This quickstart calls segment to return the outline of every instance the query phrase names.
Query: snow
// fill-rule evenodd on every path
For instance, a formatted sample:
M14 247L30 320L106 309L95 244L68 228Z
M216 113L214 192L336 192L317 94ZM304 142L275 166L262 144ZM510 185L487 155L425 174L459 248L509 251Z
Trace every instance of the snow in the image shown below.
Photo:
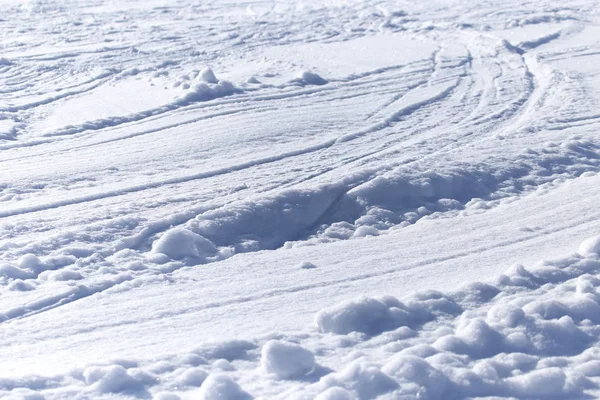
M584 256L588 256L596 254L596 255L600 255L600 236L595 236L588 239L581 243L578 250L580 254Z
M273 340L264 344L261 351L261 365L267 373L272 374L279 379L286 379L300 377L307 374L312 371L315 365L314 356L310 351L305 349L300 346L293 343L289 343L280 341Z
M478 4L452 0L400 4L392 1L324 1L204 2L51 0L43 2L0 2L0 182L0 399L134 398L184 399L446 399L481 398L576 399L600 397L600 145L598 134L600 94L598 7L592 0L571 0L563 3L502 1Z
M211 374L202 385L197 394L197 398L203 400L215 399L216 400L245 400L253 398L249 394L245 392L228 376L219 374Z
M210 241L202 236L183 228L174 228L164 233L160 238L153 243L151 252L164 254L173 259L181 259L187 257L203 259L207 256L214 255L217 251L215 245Z

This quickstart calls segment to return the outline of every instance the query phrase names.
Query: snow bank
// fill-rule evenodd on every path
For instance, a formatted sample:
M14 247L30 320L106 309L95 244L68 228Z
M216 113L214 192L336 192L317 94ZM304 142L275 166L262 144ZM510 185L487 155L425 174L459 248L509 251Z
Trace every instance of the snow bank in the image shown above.
M310 351L305 349L297 344L274 340L268 342L263 346L261 354L261 365L266 372L273 375L279 379L288 379L302 376L307 374L312 371L315 365L314 355Z
M230 205L198 215L195 220L188 224L189 229L209 239L218 246L232 246L236 253L264 249L272 249L282 246L286 240L294 240L307 234L310 229L316 224L327 210L339 197L344 191L343 187L337 186L327 186L314 190L290 190L265 198L258 198Z

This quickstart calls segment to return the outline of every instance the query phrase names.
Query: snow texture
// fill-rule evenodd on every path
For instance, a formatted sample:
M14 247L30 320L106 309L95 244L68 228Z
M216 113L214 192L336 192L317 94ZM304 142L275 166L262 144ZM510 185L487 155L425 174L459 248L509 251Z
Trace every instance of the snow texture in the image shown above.
M600 146L600 74L600 15L597 2L586 0L551 2L434 0L425 2L302 0L248 2L51 0L43 1L0 1L0 245L0 398L15 399L381 399L587 399L600 397Z

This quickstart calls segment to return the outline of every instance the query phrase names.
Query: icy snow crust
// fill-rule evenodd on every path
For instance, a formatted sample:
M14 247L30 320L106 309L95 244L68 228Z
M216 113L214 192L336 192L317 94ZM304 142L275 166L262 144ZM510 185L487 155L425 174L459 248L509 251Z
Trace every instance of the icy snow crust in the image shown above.
M494 4L453 1L396 4L390 1L204 2L0 1L0 300L0 398L327 399L597 398L600 394L600 295L600 182L599 97L600 29L597 3L586 0L562 3L502 1Z

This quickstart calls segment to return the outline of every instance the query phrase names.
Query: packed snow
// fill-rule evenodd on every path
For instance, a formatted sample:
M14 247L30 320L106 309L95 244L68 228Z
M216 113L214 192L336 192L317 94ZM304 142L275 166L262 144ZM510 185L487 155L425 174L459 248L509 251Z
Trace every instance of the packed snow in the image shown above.
M416 2L375 1L177 1L32 0L0 2L0 267L0 399L321 399L587 399L600 397L600 104L600 7L592 0L521 2L510 0L476 3L459 0Z

